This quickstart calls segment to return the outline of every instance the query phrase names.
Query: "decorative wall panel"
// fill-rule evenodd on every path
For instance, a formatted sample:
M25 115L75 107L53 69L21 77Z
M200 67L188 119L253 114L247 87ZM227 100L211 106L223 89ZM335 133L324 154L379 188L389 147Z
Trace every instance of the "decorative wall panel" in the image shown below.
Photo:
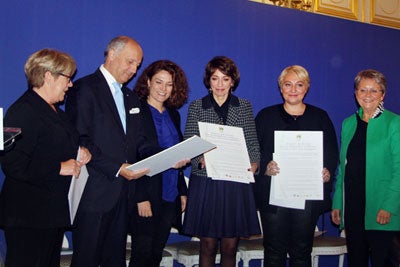
M400 0L250 0L250 1L283 7L298 9L305 11L327 15L373 24L399 29L400 29Z
M314 7L314 12L317 13L325 14L354 20L360 20L358 13L359 13L358 6L358 1L356 0L315 0Z
M392 27L400 28L400 0L370 0L370 20L365 22L369 22L373 24L377 24Z

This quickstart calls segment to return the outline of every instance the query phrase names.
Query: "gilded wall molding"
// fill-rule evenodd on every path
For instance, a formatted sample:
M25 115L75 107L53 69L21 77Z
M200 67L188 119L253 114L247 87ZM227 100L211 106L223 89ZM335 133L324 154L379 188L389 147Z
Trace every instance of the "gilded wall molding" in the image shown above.
M400 0L250 0L250 1L283 7L310 11L311 12L326 15L363 22L376 25L400 29ZM292 3L301 3L306 3L310 8L305 9L303 8L294 8L297 6Z
M359 13L358 8L358 1L350 0L315 0L314 7L314 12L317 13L335 16L335 17L339 17L354 20L360 20L358 13Z
M375 24L392 27L400 28L400 0L370 0L370 23Z

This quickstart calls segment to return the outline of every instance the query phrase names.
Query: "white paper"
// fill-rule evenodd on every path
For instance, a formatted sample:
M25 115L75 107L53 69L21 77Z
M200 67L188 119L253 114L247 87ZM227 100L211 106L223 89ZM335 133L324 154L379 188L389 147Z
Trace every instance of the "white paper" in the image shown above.
M217 148L204 154L205 164L206 164L207 176L217 180L224 180L245 183L255 182L253 173L249 170L251 166L246 144L242 128L202 122L198 122L200 134L200 136L206 140L215 144Z
M190 138L177 144L154 155L129 166L127 168L131 170L138 170L146 168L150 168L150 172L146 175L152 176L171 168L179 161L183 159L190 159L215 148L215 145L195 135Z
M271 185L269 203L272 205L289 208L298 209L304 209L305 207L305 199L297 198L299 199L287 199L279 198L275 196L275 192L283 189L277 188L281 185L276 185L275 181L277 177L273 176L271 178Z
M287 207L294 208L304 209L305 200L323 200L323 183L322 179L323 159L323 133L320 131L275 131L275 144L274 142L275 151L273 158L280 168L279 174L272 178L270 200L270 204Z
M0 108L0 150L3 150L4 148L4 144L3 129L3 108Z
M73 224L76 213L78 209L81 198L85 187L89 176L86 166L87 165L85 165L81 167L80 175L76 178L74 175L72 178L69 191L68 196L70 215L71 224ZM79 158L79 151L81 150L78 150L78 154L77 159Z

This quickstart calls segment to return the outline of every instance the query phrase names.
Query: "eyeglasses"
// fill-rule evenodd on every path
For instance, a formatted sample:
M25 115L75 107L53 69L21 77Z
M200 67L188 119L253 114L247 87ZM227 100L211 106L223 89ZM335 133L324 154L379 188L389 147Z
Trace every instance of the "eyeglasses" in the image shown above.
M68 79L68 83L72 81L71 80L72 77L63 73L56 73L59 75L67 78Z
M355 90L359 92L359 94L365 95L369 93L372 95L377 95L383 91L384 90L374 89L367 89L363 88Z

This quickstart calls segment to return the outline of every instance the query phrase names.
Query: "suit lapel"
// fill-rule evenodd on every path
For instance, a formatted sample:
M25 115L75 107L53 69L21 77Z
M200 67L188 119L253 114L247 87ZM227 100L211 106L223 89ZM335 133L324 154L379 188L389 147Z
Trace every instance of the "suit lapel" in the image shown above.
M152 114L151 113L150 107L148 105L146 101L141 101L142 107L142 113L143 111L142 117L143 121L142 126L145 130L147 136L147 134L151 135L149 137L150 140L155 140L158 146L158 138L156 129Z
M228 109L228 113L226 123L228 125L240 125L240 120L239 116L240 116L242 112L240 107L239 100L236 96L232 95L231 96L230 103Z
M143 124L140 124L140 118L142 111L143 113L143 108L139 100L133 91L131 91L128 87L122 86L122 90L124 97L125 108L126 116L126 134L132 136L136 135L138 130L138 126ZM122 123L121 126L122 128Z
M228 111L228 113L226 123L228 125L238 125L239 116L239 107L230 105Z

